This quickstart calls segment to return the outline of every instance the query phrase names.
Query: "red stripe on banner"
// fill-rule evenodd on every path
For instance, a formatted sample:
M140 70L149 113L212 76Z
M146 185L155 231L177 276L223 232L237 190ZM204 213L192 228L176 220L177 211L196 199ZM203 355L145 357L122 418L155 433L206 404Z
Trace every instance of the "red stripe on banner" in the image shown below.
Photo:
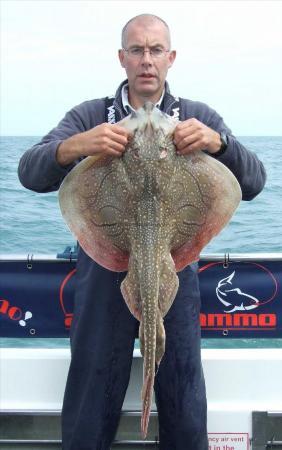
M64 306L63 301L63 291L66 284L72 276L73 276L77 269L73 269L72 271L68 273L61 284L60 289L60 295L59 293L60 299L60 303L63 311L66 316L67 313Z
M271 298L265 301L262 301L257 304L259 305L266 304L273 300L275 297L277 293L278 289L278 283L274 276L273 275L267 268L260 264L252 262L251 264L255 265L255 266L259 267L264 270L264 271L268 273L268 274L272 279L274 283L275 287L274 292Z
M211 262L213 263L209 263L199 268L198 273L200 273L209 268L210 267L214 266L215 265L222 264L224 263L215 262Z

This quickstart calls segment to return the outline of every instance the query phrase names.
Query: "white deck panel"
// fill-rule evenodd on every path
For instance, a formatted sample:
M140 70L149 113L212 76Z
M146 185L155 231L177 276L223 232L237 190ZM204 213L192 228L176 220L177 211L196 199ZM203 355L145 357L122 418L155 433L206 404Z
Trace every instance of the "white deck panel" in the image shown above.
M203 349L202 358L206 381L208 404L208 428L210 433L251 433L251 411L282 411L282 349ZM70 359L70 353L69 349L1 348L0 353L0 411L28 410L39 411L56 411L61 410L63 396ZM124 405L124 409L131 410L140 410L140 394L142 382L142 359L139 351L135 350L131 378Z

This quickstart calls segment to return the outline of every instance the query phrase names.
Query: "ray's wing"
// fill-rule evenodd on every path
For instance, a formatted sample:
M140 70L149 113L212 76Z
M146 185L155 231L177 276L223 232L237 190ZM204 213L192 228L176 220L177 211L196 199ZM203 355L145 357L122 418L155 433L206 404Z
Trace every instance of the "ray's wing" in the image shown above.
M59 201L62 214L71 231L75 235L84 251L93 259L105 268L115 271L125 271L128 266L128 244L124 227L124 212L127 207L129 192L121 161L115 158L91 156L86 158L71 171L64 180L59 191Z
M179 158L174 183L178 187L173 189L177 192L173 214L173 233L171 241L171 252L177 271L181 270L187 265L199 259L200 252L203 248L229 221L237 207L242 197L240 185L235 177L228 168L218 161L202 152L185 157Z

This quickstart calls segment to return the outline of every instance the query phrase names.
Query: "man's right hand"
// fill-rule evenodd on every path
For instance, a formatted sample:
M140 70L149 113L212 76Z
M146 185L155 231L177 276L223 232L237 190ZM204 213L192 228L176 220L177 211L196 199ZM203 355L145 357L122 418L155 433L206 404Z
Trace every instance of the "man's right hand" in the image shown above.
M82 156L89 156L97 154L101 154L118 157L122 155L125 149L130 133L124 128L116 124L103 123L87 131L72 136L61 143L58 147L56 157L58 163L62 166L67 166Z

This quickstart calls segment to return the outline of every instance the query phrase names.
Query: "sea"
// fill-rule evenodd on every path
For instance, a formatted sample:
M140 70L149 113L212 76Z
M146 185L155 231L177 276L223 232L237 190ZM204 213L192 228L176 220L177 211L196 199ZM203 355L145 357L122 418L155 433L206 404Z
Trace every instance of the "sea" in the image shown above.
M0 251L0 255L14 254L19 255L37 254L56 255L62 252L66 247L75 245L75 240L62 219L58 205L57 192L39 194L25 189L18 180L17 169L20 157L29 148L41 139L37 136L2 136L0 142ZM242 136L237 139L250 150L256 153L265 166L267 174L267 180L264 190L254 199L250 202L242 202L227 227L203 249L202 254L249 253L282 253L282 175L282 137L264 136ZM282 347L282 339L261 339L257 340L231 339L203 339L202 346L215 348L222 347ZM68 339L7 339L1 338L0 346L25 346L64 347L69 345Z

